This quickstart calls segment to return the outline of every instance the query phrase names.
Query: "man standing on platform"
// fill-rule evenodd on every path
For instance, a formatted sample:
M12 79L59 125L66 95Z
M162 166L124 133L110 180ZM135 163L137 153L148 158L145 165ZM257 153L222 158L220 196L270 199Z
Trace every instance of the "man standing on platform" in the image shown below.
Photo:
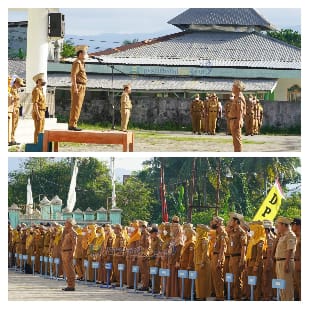
M127 132L127 128L131 113L132 108L132 104L130 98L131 90L131 86L128 84L127 84L123 86L124 89L122 94L121 97L121 131Z
M62 289L64 291L75 291L75 272L73 263L73 259L75 252L77 241L77 235L75 231L74 232L73 227L76 223L74 219L71 218L66 220L65 225L64 232L62 238L62 257L63 269L65 274L67 278L67 287Z
M77 131L81 131L81 129L77 127L77 123L79 119L81 110L84 100L86 88L87 81L87 77L85 69L85 61L88 57L87 51L89 46L83 45L76 47L77 55L77 59L72 63L71 78L72 83L71 90L71 104L70 117L68 127L69 130Z

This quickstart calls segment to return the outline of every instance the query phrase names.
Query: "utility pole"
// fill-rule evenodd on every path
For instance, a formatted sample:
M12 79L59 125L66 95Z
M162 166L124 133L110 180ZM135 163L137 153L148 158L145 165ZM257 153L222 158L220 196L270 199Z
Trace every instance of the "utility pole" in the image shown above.
M217 174L217 180L216 197L216 202L215 211L215 215L218 216L219 209L219 205L220 199L219 193L221 178L220 180L221 166L221 159L219 158L218 157Z

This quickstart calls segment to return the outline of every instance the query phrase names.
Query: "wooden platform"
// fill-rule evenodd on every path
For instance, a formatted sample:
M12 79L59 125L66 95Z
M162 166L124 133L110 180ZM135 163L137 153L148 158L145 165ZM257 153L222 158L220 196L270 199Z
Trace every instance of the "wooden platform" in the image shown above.
M86 130L80 131L58 130L44 130L43 147L43 151L46 152L48 151L48 143L53 141L53 151L58 153L59 146L59 142L87 143L98 144L123 144L123 152L133 152L134 142L134 136L133 132L129 132L115 131L114 130L108 131L96 131Z

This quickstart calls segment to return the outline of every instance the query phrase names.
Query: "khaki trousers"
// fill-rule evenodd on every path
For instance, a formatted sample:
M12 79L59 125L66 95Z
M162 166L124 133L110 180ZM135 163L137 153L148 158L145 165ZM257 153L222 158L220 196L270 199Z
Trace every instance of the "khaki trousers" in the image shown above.
M193 132L197 132L200 133L201 131L201 116L200 112L193 112L192 115L192 130Z
M86 89L86 85L77 84L78 93L75 93L73 87L71 87L71 106L69 122L69 127L77 127L77 123L79 119L81 110L84 100Z
M242 150L242 142L241 133L241 129L239 126L238 120L236 119L232 119L234 120L230 120L230 127L233 140L234 150L234 152L241 152Z
M67 286L70 288L75 288L75 273L74 269L73 260L72 251L62 251L62 258L63 268L66 278L67 282Z
M38 142L38 134L44 132L45 120L45 111L43 110L39 110L39 114L41 118L42 119L37 120L36 118L36 114L34 113L32 113L32 117L34 121L35 130L34 133L34 143L37 144Z
M11 141L14 142L15 140L15 134L19 119L19 109L16 109L14 113L12 113L12 124Z
M122 131L126 131L127 129L128 123L130 118L131 112L131 110L127 108L126 109L122 109L121 112L121 129Z
M294 284L293 280L295 267L295 263L292 259L290 262L290 270L287 274L284 269L285 260L281 260L283 261L276 261L276 269L277 279L282 279L286 281L286 288L282 290L280 290L280 300L283 301L293 301L294 299Z

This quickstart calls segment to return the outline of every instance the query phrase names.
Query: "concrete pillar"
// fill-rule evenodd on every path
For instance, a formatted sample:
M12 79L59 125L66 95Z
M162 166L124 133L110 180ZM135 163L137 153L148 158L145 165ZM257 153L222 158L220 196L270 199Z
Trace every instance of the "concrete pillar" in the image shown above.
M47 79L48 46L48 16L49 10L46 8L28 8L28 19L27 42L27 47L26 70L26 92L31 93L35 85L33 80L33 76L39 73L44 73Z
M98 221L102 221L106 222L107 220L107 210L104 208L102 207L96 211L96 220Z
M110 220L108 220L112 223L110 224L121 224L121 216L122 210L118 208L112 208L114 209L110 209Z
M84 215L82 211L78 208L72 213L73 215L73 219L74 217L75 221L80 223L84 221Z
M21 209L15 204L12 205L12 206L8 208L8 217L11 223L11 225L14 229L20 222L20 211Z

